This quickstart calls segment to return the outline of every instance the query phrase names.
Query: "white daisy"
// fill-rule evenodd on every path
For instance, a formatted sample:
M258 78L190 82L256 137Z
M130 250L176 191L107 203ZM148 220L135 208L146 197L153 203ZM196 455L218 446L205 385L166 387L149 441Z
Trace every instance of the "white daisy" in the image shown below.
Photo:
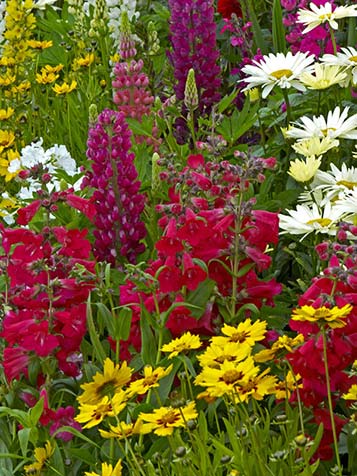
M300 117L300 122L295 123L295 127L289 127L285 134L288 137L298 139L305 139L313 137L328 137L331 139L342 138L353 139L357 140L357 113L349 117L348 116L349 107L345 107L341 114L339 107L335 107L334 111L329 111L326 119L322 115L313 117L312 119L306 116Z
M343 213L331 206L331 202L327 202L324 208L319 208L315 203L310 206L306 204L301 205L297 205L296 210L286 210L289 215L279 214L279 225L282 230L282 233L288 233L294 235L303 235L301 240L311 233L336 234L337 224L341 219Z
M346 86L351 82L354 84L357 84L357 50L351 46L347 48L342 48L336 55L330 54L326 54L322 56L321 61L326 64L344 67L345 71L348 75L348 82Z
M248 84L243 91L259 86L263 87L262 96L265 99L276 85L284 89L292 87L300 91L306 91L305 87L298 79L303 72L310 72L313 68L314 56L307 53L298 52L294 56L290 51L286 55L282 53L264 55L260 61L253 61L255 65L248 65L241 69L248 76L243 81Z
M324 193L325 197L322 202L333 201L337 198L341 198L357 187L357 167L352 167L348 168L344 163L340 169L333 164L330 164L330 171L324 171L318 170L310 187L315 190L320 190Z
M341 214L350 214L356 215L357 213L357 188L354 188L354 189L350 191L342 197L335 201L334 209Z
M309 89L317 90L321 90L326 89L336 84L338 84L343 87L345 87L345 81L347 77L347 73L341 69L340 65L329 65L325 64L315 63L314 68L315 70L313 74L306 72L302 73L299 78L302 83Z
M330 27L334 29L338 29L338 24L336 20L348 17L357 16L357 5L345 6L337 6L333 11L331 3L327 2L323 5L318 6L313 3L309 4L310 9L302 9L298 10L297 22L307 26L302 32L303 34L312 30L323 23L328 22Z

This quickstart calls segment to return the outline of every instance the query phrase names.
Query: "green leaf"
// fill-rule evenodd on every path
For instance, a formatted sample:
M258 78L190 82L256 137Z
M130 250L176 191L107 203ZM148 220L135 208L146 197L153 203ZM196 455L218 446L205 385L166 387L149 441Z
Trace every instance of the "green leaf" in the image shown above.
M154 365L156 356L157 349L157 345L155 337L152 329L150 325L151 318L146 308L142 305L141 313L140 324L142 344L141 354L142 358L144 364Z
M29 421L31 425L31 427L35 427L37 424L43 412L44 404L44 398L40 398L40 400L30 409L29 414Z
M283 18L281 4L281 0L274 0L273 7L273 22L272 26L273 44L273 48L275 53L281 52L284 53L286 52L286 48L285 31L283 24Z
M256 16L254 9L254 2L251 0L247 0L247 4L248 14L249 18L252 23L253 39L255 43L256 46L261 50L262 54L267 54L268 50L266 43L264 39L263 34Z
M94 352L96 355L100 363L103 363L107 356L102 345L100 341L94 324L91 303L91 296L89 295L87 302L87 325L90 338L93 345Z
M355 46L357 43L357 33L356 18L354 17L350 17L348 20L348 31L347 46L350 46L355 47Z
M108 330L109 335L113 337L114 335L114 319L115 319L112 313L108 308L107 306L100 302L99 303L95 303L98 309L99 316L103 319L104 323Z
M204 313L206 309L207 302L208 302L211 296L216 283L215 281L210 279L206 279L206 280L200 283L196 289L189 294L186 300L189 304L196 306L196 308L191 308L191 315L197 319L201 317Z
M114 325L114 331L113 338L116 340L122 340L126 341L129 337L130 333L132 317L132 309L126 307L122 307L119 312L117 317L115 318Z
M238 93L238 90L236 89L230 94L222 98L220 102L218 104L218 113L222 114L232 103L236 97Z

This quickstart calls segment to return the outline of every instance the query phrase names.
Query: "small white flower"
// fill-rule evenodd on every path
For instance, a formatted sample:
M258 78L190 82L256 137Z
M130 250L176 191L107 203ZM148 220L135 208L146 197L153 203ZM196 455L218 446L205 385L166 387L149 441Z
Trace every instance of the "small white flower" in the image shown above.
M322 202L333 201L338 197L341 198L357 187L357 168L353 167L348 168L344 163L340 169L333 164L330 164L330 171L324 171L318 170L310 187L315 190L320 190L324 193L325 197Z
M345 107L341 114L339 107L335 107L334 111L329 111L326 119L323 115L313 117L312 119L306 116L301 117L299 122L295 123L295 127L289 127L285 133L287 137L298 139L305 139L315 137L328 137L331 139L342 138L353 139L357 140L357 113L349 117L348 116L349 107Z
M20 159L21 161L22 167L26 169L30 169L35 166L39 164L46 164L47 160L46 154L42 146L43 142L43 138L40 138L39 141L31 143L30 145L24 147L21 151L21 155Z
M357 16L357 5L345 6L337 6L333 11L331 3L327 2L323 5L318 6L313 3L309 4L310 9L302 9L298 10L298 17L297 22L307 26L302 32L303 34L312 30L323 23L328 22L330 27L334 29L338 29L338 24L336 20L348 17Z
M17 158L17 159L12 160L9 165L7 169L8 172L11 173L17 173L21 168L21 160Z
M281 53L265 55L260 61L253 61L254 65L248 65L241 69L248 76L243 81L248 84L243 91L259 86L263 87L262 96L265 99L276 85L284 89L292 87L300 91L306 91L305 87L298 79L303 72L310 72L313 68L314 56L307 53L298 52L294 56L290 51L286 55Z
M51 5L55 4L57 0L35 0L35 1L33 6L39 10L46 10L44 9L48 6L46 5Z
M322 56L321 61L327 64L336 66L345 67L344 71L348 74L348 81L346 87L351 81L353 84L357 84L357 50L351 46L347 48L342 48L336 55L330 54L326 54Z
M297 206L296 210L286 210L289 215L279 214L279 225L283 232L281 233L288 233L294 235L303 235L301 240L311 233L335 234L337 222L341 220L343 213L331 206L331 202L327 202L324 208L319 208L315 203L311 205L305 204Z
M53 165L57 168L64 170L69 176L73 176L77 173L77 169L75 160L71 156L65 145L59 145L55 144L55 145L46 151L46 155L48 156L49 160L53 161Z

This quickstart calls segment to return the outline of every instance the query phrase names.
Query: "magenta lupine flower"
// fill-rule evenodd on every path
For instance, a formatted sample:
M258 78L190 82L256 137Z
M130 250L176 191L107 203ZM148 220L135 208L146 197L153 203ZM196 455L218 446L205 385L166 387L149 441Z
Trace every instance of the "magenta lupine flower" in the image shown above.
M94 253L99 260L103 260L117 266L124 261L135 262L137 255L144 250L144 246L141 242L146 233L145 226L140 217L144 207L144 196L139 193L140 183L134 163L134 154L129 151L131 147L131 133L125 121L124 114L106 109L98 117L96 124L89 131L87 156L92 162L92 172L88 173L85 183L94 189L93 199L97 211L94 234L95 238Z
M219 54L216 44L216 25L214 21L214 9L212 0L169 0L168 2L171 13L170 27L171 35L172 51L169 56L174 68L174 75L176 80L175 91L177 99L183 100L187 75L190 68L194 69L199 96L199 112L209 112L212 106L219 101L220 97L219 89L221 84L220 71L217 61Z

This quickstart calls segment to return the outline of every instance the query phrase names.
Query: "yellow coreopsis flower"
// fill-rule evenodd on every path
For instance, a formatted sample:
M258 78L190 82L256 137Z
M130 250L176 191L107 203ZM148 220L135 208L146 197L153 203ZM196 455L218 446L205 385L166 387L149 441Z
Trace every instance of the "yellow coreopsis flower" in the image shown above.
M234 362L238 362L244 359L249 355L251 351L251 347L247 345L245 346L235 342L227 342L222 345L218 345L213 343L206 348L205 352L198 356L197 358L200 363L201 367L209 367L218 368L225 361Z
M82 424L85 423L84 428L91 428L99 424L107 417L112 417L116 416L126 407L127 395L125 391L119 391L111 398L106 396L97 404L90 404L86 403L80 405L79 410L80 413L75 417L75 420Z
M321 325L327 325L332 328L337 328L344 327L347 323L343 320L349 315L353 308L352 304L347 304L341 308L335 306L332 308L328 308L324 306L317 308L310 306L306 305L294 310L293 309L292 320L301 321L306 321L314 323Z
M40 84L50 84L56 81L59 77L59 75L58 74L50 73L43 73L39 74L40 73L36 74L36 82Z
M61 85L57 84L56 83L54 87L52 87L53 91L58 95L68 94L69 93L73 91L77 86L77 82L74 80L73 79L70 85L66 82L62 82L64 83Z
M239 403L247 401L250 397L256 400L262 400L266 395L275 393L276 377L272 375L267 375L271 369L267 369L259 375L253 376L246 381L243 381L242 385L236 388L236 393L233 394L233 398Z
M15 138L15 134L11 131L5 130L0 130L0 147L7 148L11 146L14 142Z
M137 422L131 423L119 422L118 426L109 425L110 430L106 431L99 428L100 435L104 438L116 438L121 439L125 438L126 439L134 435L142 433L141 429L143 422L139 420L135 421ZM149 432L152 430L148 431Z
M139 418L143 423L139 433L153 432L159 436L167 436L172 434L175 428L180 427L185 427L188 421L197 418L198 414L195 407L195 402L190 402L187 406L179 408L166 407L162 407L158 409L154 409L153 413L140 413Z
M169 343L162 346L161 350L164 352L170 352L168 358L170 359L177 356L180 353L186 351L197 349L201 346L201 342L199 336L193 335L189 332L186 332L180 337L173 340Z
M41 50L46 49L53 46L53 41L51 40L47 41L29 40L27 42L28 46L29 46L34 49L39 49Z
M169 375L174 365L170 365L167 369L160 367L154 369L149 365L144 366L144 378L138 379L132 382L128 390L129 397L137 394L141 395L147 392L150 388L159 387L159 380Z
M251 319L247 319L243 322L239 323L237 327L230 326L226 324L222 327L221 331L224 336L216 336L212 338L212 343L220 345L223 345L227 342L234 342L238 343L242 345L247 345L251 347L258 341L263 340L265 337L267 322L258 320L253 323L252 324Z
M47 74L51 73L55 74L63 70L64 66L63 64L59 64L55 66L47 65L45 65L45 66L41 68L41 74Z
M311 180L315 175L321 164L321 157L316 158L313 156L309 156L305 161L297 159L290 162L290 167L288 173L291 176L298 182L307 182Z
M304 342L304 337L302 334L298 334L296 337L292 338L286 335L281 336L275 341L270 349L265 349L261 351L254 355L255 362L263 363L273 359L280 350L290 352L294 351L292 350Z
M35 448L34 453L35 459L36 461L30 465L24 466L25 474L29 476L39 476L43 473L41 471L44 466L46 462L52 455L54 451L54 447L51 445L50 441L47 441L44 447Z
M246 384L249 380L257 375L259 371L259 367L255 366L254 361L252 357L249 357L240 363L224 361L218 369L210 367L205 367L195 380L195 384L205 387L209 395L213 397L220 397L224 395L231 395L237 392L238 388Z
M101 471L101 476L121 476L122 474L122 467L121 460L119 460L113 469L113 467L111 464L103 463L102 462ZM85 472L85 476L100 476L98 473L94 472Z
M8 86L16 81L16 77L15 75L11 75L7 74L6 76L0 76L0 86Z
M72 66L73 70L77 70L81 67L88 67L94 62L95 58L95 57L94 53L88 53L86 56L74 59Z
M348 392L342 395L342 398L346 400L353 400L357 401L357 384L353 384L348 391Z
M28 81L24 81L19 84L11 88L11 92L15 94L18 93L22 93L30 89L31 87L31 83Z
M277 399L281 399L290 398L292 392L296 390L296 388L302 388L304 384L300 383L301 379L301 374L296 374L294 378L293 373L289 370L284 381L278 382L276 383L274 392Z
M10 118L14 113L14 109L10 107L6 108L8 109L0 109L0 121L6 120Z
M127 366L127 362L125 360L120 367L119 363L115 365L108 357L104 362L104 366L103 373L97 372L94 376L92 382L82 384L81 387L84 391L82 395L78 396L77 399L81 404L86 404L95 405L100 403L104 397L113 397L117 392L122 390L123 386L129 382L131 378L132 370L131 368Z

